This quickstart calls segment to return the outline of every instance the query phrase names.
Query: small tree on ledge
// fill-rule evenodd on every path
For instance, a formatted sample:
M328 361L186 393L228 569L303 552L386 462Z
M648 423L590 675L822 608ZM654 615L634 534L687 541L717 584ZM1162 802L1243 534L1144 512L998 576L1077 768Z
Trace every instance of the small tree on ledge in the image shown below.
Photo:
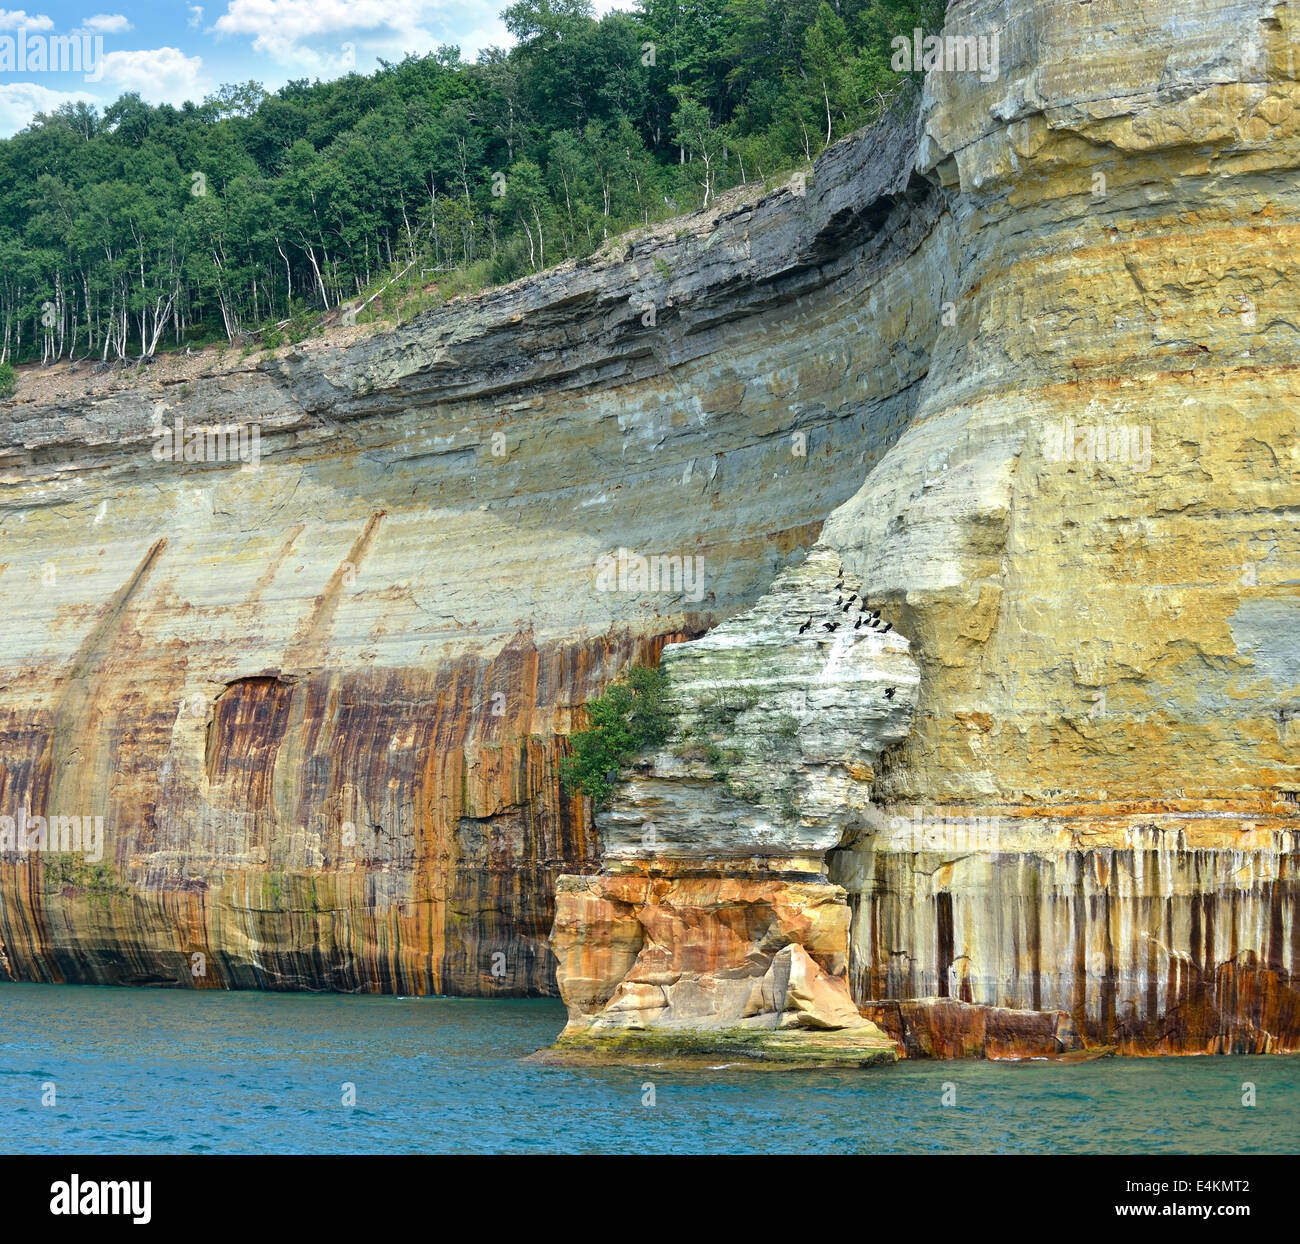
M626 681L613 684L601 695L585 704L589 727L570 735L571 753L560 761L561 783L567 791L579 790L592 799L594 808L604 807L611 795L620 769L638 753L661 745L668 736L673 714L663 701L668 678L660 669L637 665L628 672Z

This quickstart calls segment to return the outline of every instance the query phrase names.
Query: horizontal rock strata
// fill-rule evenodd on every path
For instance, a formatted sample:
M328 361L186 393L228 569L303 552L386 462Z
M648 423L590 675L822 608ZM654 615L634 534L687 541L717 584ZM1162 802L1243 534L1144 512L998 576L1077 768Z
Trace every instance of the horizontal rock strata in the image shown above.
M831 877L847 888L855 911L852 982L859 1001L940 995L987 1007L1067 1012L1081 1038L1140 1053L1300 1050L1300 942L1296 941L1300 669L1300 397L1294 364L1300 120L1294 13L1271 3L1211 3L1148 11L1103 1L1080 11L979 0L951 7L951 29L1001 32L998 79L958 73L929 74L917 167L950 188L955 234L951 328L939 337L916 417L857 495L830 518L822 536L896 617L922 672L915 730L888 756L872 792L879 816L832 858Z

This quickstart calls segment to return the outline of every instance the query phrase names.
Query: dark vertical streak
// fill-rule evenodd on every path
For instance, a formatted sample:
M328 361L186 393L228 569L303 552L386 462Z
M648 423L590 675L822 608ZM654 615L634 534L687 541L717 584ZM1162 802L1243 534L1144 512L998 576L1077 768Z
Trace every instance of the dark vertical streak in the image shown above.
M936 896L937 918L937 936L938 996L947 998L950 994L949 985L950 970L954 961L954 940L952 894L944 890Z

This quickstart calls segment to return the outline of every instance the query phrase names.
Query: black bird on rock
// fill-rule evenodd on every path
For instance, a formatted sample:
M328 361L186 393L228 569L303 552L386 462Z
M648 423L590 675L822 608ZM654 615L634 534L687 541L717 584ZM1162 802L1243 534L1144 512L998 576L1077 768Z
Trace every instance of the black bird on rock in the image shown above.
M863 621L862 617L857 617L859 618L855 621L853 629L856 631L861 627Z
M883 635L889 632L892 628L892 622L886 622L884 626L880 628L879 633Z
M838 622L822 623L824 629L829 632L833 632L838 628L839 624Z
M798 634L803 634L812 626L812 615L809 615L808 619L798 630Z
M894 697L896 689L893 687L889 687L885 689L885 697L888 699L892 699Z

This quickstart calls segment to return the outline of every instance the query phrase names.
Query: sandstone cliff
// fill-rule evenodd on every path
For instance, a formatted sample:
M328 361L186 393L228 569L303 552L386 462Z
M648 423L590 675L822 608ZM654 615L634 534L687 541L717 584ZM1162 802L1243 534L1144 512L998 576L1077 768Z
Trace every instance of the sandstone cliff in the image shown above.
M14 605L3 658L7 691L0 730L0 816L103 817L103 860L0 850L0 946L15 979L460 993L553 992L554 966L546 946L557 875L599 865L599 843L582 802L561 795L554 764L576 709L631 661L655 661L663 641L696 635L759 595L789 558L799 556L906 424L935 329L910 301L926 296L904 264L934 225L931 197L880 199L909 173L849 143L824 164L828 193L811 197L799 183L619 246L617 255L430 312L403 329L339 348L302 346L239 373L90 394L55 406L18 401L4 415L4 574ZM158 428L190 441L186 426L257 429L257 462L174 461ZM602 589L595 570L605 556L675 558L676 579ZM886 336L866 291L894 289ZM911 152L910 117L897 150Z
M849 982L854 998L912 1054L1061 1053L1082 1043L1112 1043L1127 1052L1298 1050L1297 708L1300 691L1300 446L1294 348L1297 33L1286 5L1231 3L1171 7L974 3L950 6L948 33L1000 37L1000 74L930 73L912 182L930 185L942 205L927 241L906 264L925 285L935 335L911 420L854 497L829 517L820 542L906 638L920 678L908 736L884 751L867 784L839 779L829 787L843 834L828 863L853 912ZM660 846L647 871L680 868L660 800L651 811ZM754 864L719 840L714 866L733 886ZM732 651L764 651L767 629L728 636ZM817 811L805 796L785 845L793 848ZM557 952L582 963L572 929L557 922ZM643 939L654 941L656 920L636 911ZM746 747L724 728L714 745ZM610 829L630 814L616 804Z
M1300 444L1295 349L1298 130L1294 14L1270 0L1079 6L963 0L949 8L949 32L999 35L999 74L930 72L920 104L825 152L810 181L687 219L588 264L559 269L344 347L301 347L243 372L5 409L2 582L9 589L0 749L0 815L104 817L104 859L0 851L0 948L13 978L417 992L550 992L553 897L614 889L628 943L615 955L567 909L556 924L561 978L585 981L570 1014L585 1023L607 1005L648 943L689 959L699 923L740 905L777 914L756 980L798 945L911 1052L973 1053L1110 1041L1132 1051L1300 1049L1296 828L1300 828ZM703 746L736 753L721 781L682 754L655 758L604 823L558 789L555 763L578 707L631 661L656 659L666 643L685 687L728 684L744 701ZM796 645L789 592L821 592L830 558L892 622L897 640ZM258 426L258 464L158 461L152 428L187 422ZM606 556L675 558L699 577L600 589ZM843 735L812 730L787 696L818 685L853 722ZM846 920L797 929L812 886L841 891ZM661 923L663 888L689 883L698 921ZM786 986L759 992L758 1015L786 1015ZM688 970L732 970L740 941ZM636 984L662 987L646 959Z

